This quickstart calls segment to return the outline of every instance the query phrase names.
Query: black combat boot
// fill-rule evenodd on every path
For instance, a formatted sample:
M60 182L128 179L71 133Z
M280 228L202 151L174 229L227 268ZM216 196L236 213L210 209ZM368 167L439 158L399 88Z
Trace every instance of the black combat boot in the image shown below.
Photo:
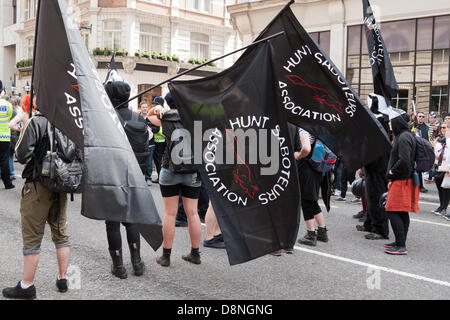
M307 230L307 234L301 239L300 239L297 241L301 244L312 246L316 246L317 242L317 236L315 231L313 231Z
M329 241L329 239L327 235L327 231L326 227L318 227L317 234L317 239L318 241L327 242Z
M109 250L112 260L113 263L111 269L112 274L121 279L126 279L127 277L127 273L125 268L123 265L122 253L122 249L118 250Z
M135 275L138 276L142 276L144 272L145 268L145 265L140 256L140 245L136 243L133 243L129 244L131 259L131 260Z

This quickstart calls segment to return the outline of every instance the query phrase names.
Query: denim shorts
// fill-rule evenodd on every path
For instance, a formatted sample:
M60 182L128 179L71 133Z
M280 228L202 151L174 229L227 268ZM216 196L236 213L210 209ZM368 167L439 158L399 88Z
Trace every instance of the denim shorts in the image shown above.
M162 167L159 176L159 183L161 191L163 197L168 197L177 196L181 194L184 197L195 199L198 199L201 183L199 179L197 173L193 173L179 174L171 172L170 170Z

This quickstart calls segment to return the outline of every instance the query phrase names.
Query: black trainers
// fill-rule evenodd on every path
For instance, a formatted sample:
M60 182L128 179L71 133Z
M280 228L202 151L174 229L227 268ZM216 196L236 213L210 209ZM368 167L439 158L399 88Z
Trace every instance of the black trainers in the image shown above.
M15 188L15 185L11 184L11 185L5 187L5 189L8 189L6 190L11 189Z
M390 243L384 244L384 248L391 248L395 247L396 243L394 242L392 243Z
M198 254L193 254L192 252L185 256L182 256L182 259L191 263L199 265L201 262L200 255Z
M386 248L384 251L385 253L393 255L406 255L408 253L406 247L399 247L395 246L391 248Z
M214 236L214 240L215 239L219 241L224 242L223 235L221 234Z
M56 286L59 292L64 293L68 291L67 279L57 279L56 282Z
M370 230L368 230L363 226L365 225L356 225L356 227L357 231L366 232L370 232Z
M219 238L215 238L215 237L209 240L204 240L203 242L203 246L206 247L221 249L225 249L225 245L224 242L219 240Z
M2 293L5 298L14 299L25 299L29 300L36 299L36 289L34 285L32 285L26 289L21 288L21 284L20 280L16 286L16 287L7 288L3 289Z
M327 231L326 227L318 227L317 232L317 241L328 242L329 240L327 233Z
M365 235L365 238L369 240L379 240L388 239L388 237L385 237L379 234L375 233L370 233Z
M159 264L164 267L166 267L170 266L170 256L163 255L161 256L155 261Z
M317 236L315 231L311 231L307 230L307 234L301 239L298 240L298 243L311 246L316 246L317 242Z
M357 214L353 215L353 218L358 219L365 217L364 216L364 212L362 211L358 212Z
M421 187L420 190L421 193L427 193L428 191L429 190L423 187Z

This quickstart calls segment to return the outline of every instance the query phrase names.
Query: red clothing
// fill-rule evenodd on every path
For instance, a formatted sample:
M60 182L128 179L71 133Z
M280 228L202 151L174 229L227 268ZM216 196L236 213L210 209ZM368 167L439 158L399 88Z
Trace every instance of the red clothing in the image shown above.
M419 210L418 204L419 198L419 186L414 186L412 178L407 180L396 180L391 183L388 189L388 195L386 205L386 211L397 212L401 211L404 212L410 212L417 213Z

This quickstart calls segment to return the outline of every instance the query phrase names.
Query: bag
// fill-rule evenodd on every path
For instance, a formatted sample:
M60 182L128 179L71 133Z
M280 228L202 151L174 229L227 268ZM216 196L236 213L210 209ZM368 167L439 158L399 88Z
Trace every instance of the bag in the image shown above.
M445 189L450 189L450 178L449 174L445 174L444 178L442 182L441 187Z
M149 134L146 122L142 121L139 121L139 114L132 112L132 117L130 120L124 121L118 112L117 113L118 115L128 139L139 165L142 171L145 172L147 168L148 158L150 154L149 147Z
M168 141L169 161L169 168L171 172L180 174L191 173L197 172L196 168L194 164L194 159L193 154L191 150L191 142L186 133L187 132L180 121L165 121L163 129L165 137L170 137L169 141L166 140L166 144Z
M45 187L51 191L57 193L63 192L66 193L81 193L81 187L83 176L82 152L76 147L74 143L61 132L48 123L47 126L47 131L43 139L43 148L38 152L41 156L34 159L42 159L42 162L34 161L35 164L34 179L38 181Z
M416 171L421 172L426 172L430 171L433 166L435 162L435 155L434 150L430 142L422 138L415 135L416 139L415 164Z
M351 190L355 197L360 197L364 196L365 190L365 180L361 178L360 178L356 180L351 184Z
M418 172L414 170L412 174L413 185L416 186L420 186L420 178Z
M337 161L337 156L327 147L319 140L317 138L314 144L312 154L311 152L311 157L307 159L311 167L316 171L320 172L324 176L330 171Z

